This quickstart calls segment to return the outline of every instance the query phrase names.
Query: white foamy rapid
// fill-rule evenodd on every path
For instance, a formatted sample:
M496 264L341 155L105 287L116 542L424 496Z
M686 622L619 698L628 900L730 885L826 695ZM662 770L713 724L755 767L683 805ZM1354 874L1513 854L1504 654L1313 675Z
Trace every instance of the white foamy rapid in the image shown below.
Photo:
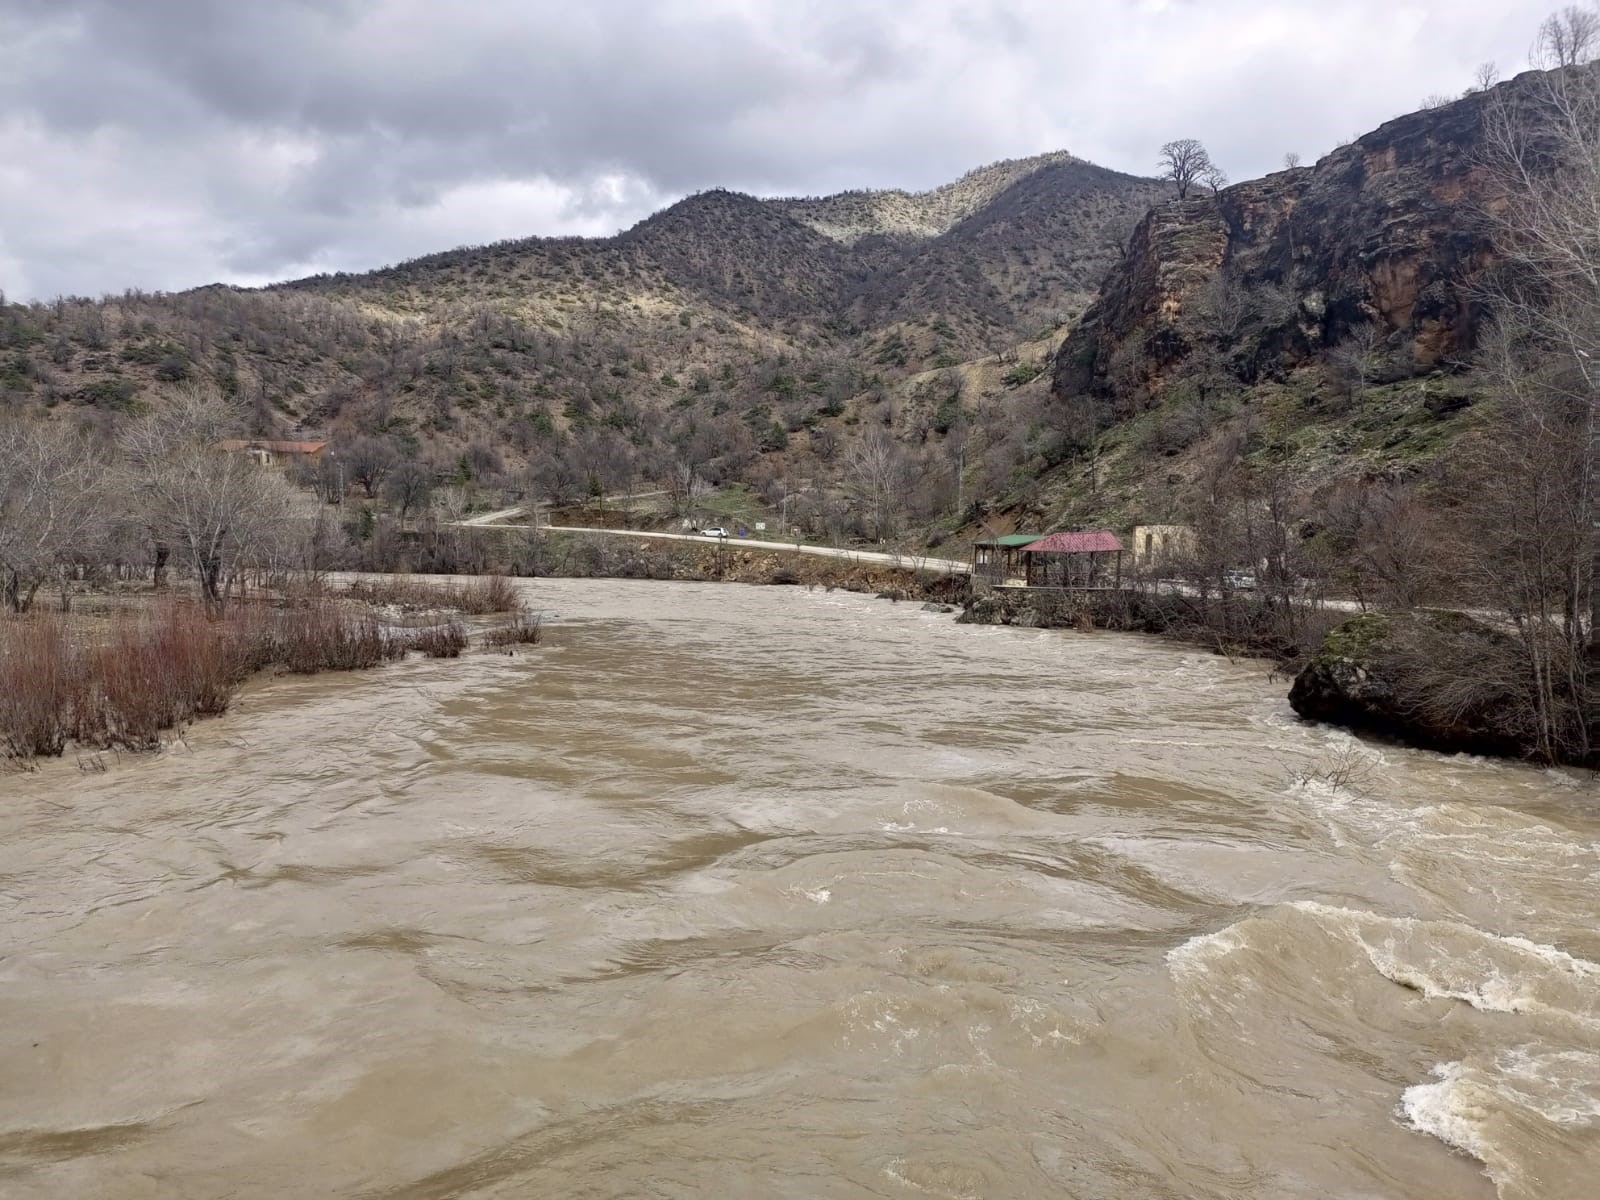
M1438 1043L1467 1046L1470 1054L1437 1063L1428 1080L1404 1089L1394 1111L1407 1127L1434 1137L1479 1161L1505 1200L1593 1200L1578 1164L1591 1148L1600 1163L1600 1001L1600 964L1526 937L1491 933L1458 921L1397 917L1314 901L1295 901L1189 940L1169 951L1167 961L1201 1044L1215 1058L1238 1062L1243 1044L1259 1053L1261 1038L1280 1036L1284 1021L1292 1016L1330 1046L1393 1043L1401 1048Z
M1396 1113L1409 1127L1432 1136L1478 1160L1505 1200L1593 1200L1600 1177L1600 1054L1584 1050L1543 1051L1519 1045L1487 1057L1438 1064L1429 1081L1404 1089Z

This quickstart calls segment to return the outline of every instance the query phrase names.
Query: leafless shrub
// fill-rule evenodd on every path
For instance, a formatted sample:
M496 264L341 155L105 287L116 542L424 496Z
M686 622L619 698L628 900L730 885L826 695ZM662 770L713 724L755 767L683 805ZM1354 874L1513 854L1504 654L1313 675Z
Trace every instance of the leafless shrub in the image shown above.
M1588 749L1581 645L1566 638L1555 624L1542 620L1521 622L1514 634L1480 625L1468 618L1440 616L1432 622L1413 622L1390 640L1385 669L1393 680L1396 705L1427 728L1473 732L1484 745L1504 753L1520 753L1548 762L1581 761Z
M489 630L482 636L486 645L497 647L509 647L519 645L537 645L543 640L542 619L540 613L517 612L507 624Z
M59 617L18 618L0 624L0 746L13 761L61 753L70 738L87 747L141 750L160 746L163 733L182 727L196 717L226 712L239 684L252 673L278 662L298 671L370 664L329 634L336 624L313 609L286 614L241 609L225 620L214 620L193 604L171 600L155 608L121 618L107 628L68 625Z
M1333 788L1360 793L1370 784L1375 775L1377 763L1373 756L1356 744L1346 743L1327 753L1315 766L1298 770L1291 774L1293 782L1302 785L1314 782L1325 784Z
M61 618L43 615L0 622L0 756L21 764L34 757L59 755L64 748L75 687L73 653Z
M515 611L520 609L523 603L514 584L506 576L492 575L468 582L457 589L457 602L455 606L465 613L476 615Z
M431 658L457 658L468 646L468 635L465 628L460 622L453 620L420 629L411 634L406 644Z
M453 610L472 615L481 615L518 610L523 605L513 581L501 575L487 576L461 583L424 579L404 574L352 581L345 590L349 596L370 604L424 610Z
M407 648L406 640L388 636L376 618L366 614L356 614L337 604L321 602L295 610L281 621L277 641L277 660L290 673L310 674L326 670L352 670L368 668L402 656Z
M351 581L344 590L349 597L374 605L421 609L441 609L449 607L455 590L451 584L400 574Z
M120 622L103 641L80 650L77 663L81 681L74 718L74 736L83 744L106 748L147 749L160 745L162 732L179 727L197 715L213 715L225 711L239 682L248 671L244 664L251 656L234 654L241 630L209 620L192 606L173 602L150 614Z

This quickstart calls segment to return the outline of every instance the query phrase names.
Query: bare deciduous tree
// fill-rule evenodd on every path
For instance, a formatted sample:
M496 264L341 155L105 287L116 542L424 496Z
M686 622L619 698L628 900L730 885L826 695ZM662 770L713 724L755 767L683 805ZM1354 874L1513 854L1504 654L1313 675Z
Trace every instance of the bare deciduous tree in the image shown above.
M1503 323L1488 340L1485 367L1500 400L1494 428L1460 456L1462 525L1450 557L1459 573L1457 590L1501 611L1517 634L1518 652L1506 661L1501 682L1527 709L1515 715L1529 742L1545 760L1582 759L1591 746L1588 670L1585 660L1585 600L1592 596L1587 449L1583 433L1592 403L1581 374L1567 357L1552 355L1537 332ZM1482 673L1482 663L1456 664L1461 673Z
M0 596L15 613L27 610L40 587L74 554L82 552L101 516L95 457L84 439L45 422L19 422L0 424Z
M1203 181L1205 174L1212 166L1208 153L1197 139L1185 138L1166 143L1162 146L1158 163L1162 171L1161 178L1172 181L1177 187L1180 200L1187 197L1189 189L1194 183Z
M426 465L413 459L408 459L399 463L388 476L383 487L384 497L396 511L403 528L409 515L427 506L433 490L433 473Z
M1588 613L1590 661L1600 663L1600 453L1600 224L1594 216L1600 209L1600 81L1594 69L1551 71L1520 90L1498 90L1486 118L1487 164L1500 185L1503 202L1490 208L1503 268L1491 300L1500 314L1499 368L1506 408L1524 407L1548 425L1551 405L1578 422L1565 432L1582 450L1571 485L1580 520L1587 524L1583 561L1575 578L1575 602ZM1600 30L1593 10L1568 8L1547 22L1540 39L1580 62L1586 59ZM1525 353L1561 360L1566 369L1525 372Z
M1365 395L1379 361L1382 339L1376 325L1369 323L1356 327L1346 340L1329 352L1327 362L1330 380L1343 391L1347 399L1359 401Z
M1294 151L1290 151L1285 154L1283 160L1283 167L1286 169L1293 169L1298 168L1301 164L1301 157L1299 153Z
M1588 62L1600 47L1600 14L1595 8L1576 5L1569 5L1550 16L1541 24L1531 57L1534 66L1544 69L1551 69L1575 66Z
M879 541L892 535L896 529L907 482L903 456L892 438L880 430L873 430L851 446L845 462L846 486L871 536Z
M217 443L241 424L242 412L213 392L196 389L177 394L155 412L127 428L122 439L121 479L129 508L148 530L155 545L175 548L195 573L207 605L218 608L224 602L224 585L241 565L273 558L290 525L293 499L289 485L273 470L261 467L249 456L220 450Z
M667 490L671 512L680 517L691 517L703 502L711 488L690 463L680 462L674 465L667 478Z
M582 494L585 478L569 455L558 449L543 453L532 461L529 471L529 488L535 494L541 496L551 504L558 506L572 502Z
M1356 599L1387 609L1406 610L1425 603L1437 593L1444 557L1440 552L1442 533L1437 517L1410 489L1393 482L1361 482L1346 485L1329 497L1323 511L1324 535L1331 562L1325 564L1335 583L1353 593Z
M377 497L385 478L395 466L398 457L389 441L380 437L359 436L336 448L336 454L345 467L347 480L360 486L368 499Z

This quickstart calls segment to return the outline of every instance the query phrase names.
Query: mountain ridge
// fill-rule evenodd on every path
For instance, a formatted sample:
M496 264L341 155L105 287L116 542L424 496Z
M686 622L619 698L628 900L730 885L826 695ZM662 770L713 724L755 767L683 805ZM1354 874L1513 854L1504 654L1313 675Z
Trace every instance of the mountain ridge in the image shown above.
M51 410L56 419L100 426L155 404L174 386L216 387L248 408L253 434L382 438L461 483L566 495L587 479L615 491L637 476L660 480L676 470L772 492L787 475L823 480L844 471L843 454L871 430L884 429L928 491L920 510L931 516L960 491L944 441L976 420L979 404L1010 408L1017 445L995 443L995 462L1021 455L1045 388L1034 360L1090 296L1129 228L1167 187L1055 153L985 166L926 193L870 193L892 207L914 201L925 236L907 233L899 216L845 241L818 231L829 205L855 206L866 192L816 200L762 199L718 188L692 195L607 238L526 238L439 252L362 273L325 273L254 289L214 285L185 292L0 307L0 401ZM981 356L1015 359L1029 358L1012 384L950 369ZM934 395L968 376L987 379L981 396Z
M853 189L820 197L775 197L764 200L832 239L849 244L868 236L937 237L971 216L1008 187L1035 172L1058 162L1080 161L1066 151L1051 151L1019 159L1004 159L972 169L955 180L918 192L898 188L878 189Z
M692 194L608 238L527 238L444 251L366 272L316 275L259 289L210 288L172 295L9 307L0 323L1 394L88 420L159 402L162 387L192 382L220 388L250 407L255 432L386 438L464 483L572 497L585 479L609 491L686 474L779 497L793 478L825 481L826 504L844 504L855 449L883 434L893 446L910 521L964 524L1012 510L1044 524L1073 524L1171 507L1140 480L1186 476L1183 454L1234 418L1238 389L1314 361L1328 349L1318 342L1281 370L1206 333L1233 382L1203 403L1163 392L1164 381L1186 379L1194 301L1234 245L1242 264L1299 198L1291 171L1179 203L1170 184L1111 171L1061 151L990 164L921 194L888 189L814 198L760 198L720 188ZM1279 265L1243 283L1285 331ZM1097 459L1100 431L1119 425L1117 454ZM1314 417L1329 444L1341 418L1325 405ZM1450 111L1410 117L1414 129L1443 128Z

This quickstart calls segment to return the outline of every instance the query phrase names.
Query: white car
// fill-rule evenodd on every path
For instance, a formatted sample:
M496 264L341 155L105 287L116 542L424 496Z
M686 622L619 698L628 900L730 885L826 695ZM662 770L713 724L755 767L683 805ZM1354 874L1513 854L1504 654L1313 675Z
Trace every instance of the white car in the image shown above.
M701 529L701 536L710 537L725 538L729 536L728 532L725 527L718 526Z

